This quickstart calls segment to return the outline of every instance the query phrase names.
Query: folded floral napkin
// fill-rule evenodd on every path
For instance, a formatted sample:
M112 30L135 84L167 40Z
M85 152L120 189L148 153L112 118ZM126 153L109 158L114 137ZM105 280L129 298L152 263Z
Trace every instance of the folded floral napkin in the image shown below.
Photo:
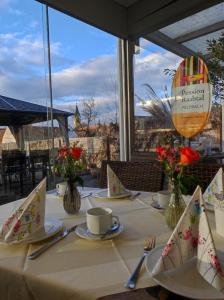
M7 243L19 242L23 240L31 239L39 230L43 229L44 225L45 215L45 205L46 183L46 177L40 183L27 197L20 207L14 212L12 214L4 223L1 228L0 233L0 240Z
M220 168L211 182L207 188L203 195L204 201L212 205L214 205L217 199L218 200L223 200L224 186L224 174L222 168Z
M108 164L107 166L107 172L108 190L108 197L113 197L118 196L127 192L126 190L114 172Z
M223 291L224 287L224 274L219 260L217 256L212 235L209 224L200 187L197 188L177 225L163 250L162 254L155 266L152 272L154 276L161 272L173 269L179 267L195 256L197 257L197 270L205 280L218 290Z

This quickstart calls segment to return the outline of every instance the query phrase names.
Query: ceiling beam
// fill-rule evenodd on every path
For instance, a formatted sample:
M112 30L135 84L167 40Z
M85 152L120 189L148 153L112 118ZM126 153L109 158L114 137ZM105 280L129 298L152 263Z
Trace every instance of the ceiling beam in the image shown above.
M192 32L185 34L174 39L177 43L183 43L200 37L208 34L211 33L215 32L219 30L224 29L224 21L222 21L205 27L198 30L196 30Z
M69 15L86 23L94 26L102 30L121 38L127 38L127 9L116 2L109 0L47 0L35 0L47 5L68 15Z
M182 45L177 43L177 42L161 32L159 31L157 31L144 36L144 38L168 50L181 57L185 57L194 55L198 55L195 52L186 47Z
M196 0L192 1L182 0L160 0L154 1L144 0L140 0L128 8L128 33L130 39L135 39L148 34L149 33L156 31L162 28L194 14L200 11L220 3L224 0Z

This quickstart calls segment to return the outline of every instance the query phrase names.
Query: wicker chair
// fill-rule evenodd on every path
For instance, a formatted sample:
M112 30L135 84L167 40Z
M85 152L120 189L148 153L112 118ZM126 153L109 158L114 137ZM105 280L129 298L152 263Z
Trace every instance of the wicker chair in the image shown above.
M102 164L100 176L100 180L99 184L101 188L107 187L107 164L109 164L112 169L121 181L126 188L132 190L158 192L156 191L162 190L163 180L163 174L161 164L154 160L150 161L144 162L134 162L112 161L102 161Z
M7 190L7 186L9 182L10 190L13 182L19 182L20 186L20 193L23 194L23 180L26 175L26 154L24 151L14 150L11 150L7 151L2 151L1 175L2 177L5 193Z
M34 150L30 152L30 164L31 168L30 169L32 177L32 184L34 188L36 184L36 180L38 179L38 182L42 179L47 176L47 172L49 167L49 150ZM42 173L42 176L38 178L37 178L36 174L37 173Z
M185 175L194 175L198 181L198 183L201 187L203 192L205 190L212 180L219 169L221 167L223 167L223 165L219 164L210 164L202 163L198 163L193 165L188 166L184 172Z

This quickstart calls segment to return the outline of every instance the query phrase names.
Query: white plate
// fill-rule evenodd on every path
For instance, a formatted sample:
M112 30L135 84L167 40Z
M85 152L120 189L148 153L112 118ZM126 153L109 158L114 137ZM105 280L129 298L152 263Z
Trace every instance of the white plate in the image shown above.
M115 230L114 230L106 235L97 235L93 234L88 230L86 222L82 224L78 225L75 231L78 236L85 239L94 241L99 240L106 240L111 239L119 235L124 229L124 225L122 224Z
M126 198L132 196L132 193L130 191L126 191L126 192L119 195L108 197L108 191L107 189L102 191L101 191L93 195L95 198L110 199L117 199Z
M49 238L56 234L60 231L62 230L63 224L60 220L52 219L45 219L44 229L37 232L32 238L28 239L24 239L20 241L14 241L10 243L5 243L4 241L0 241L0 243L9 244L29 244L39 242Z
M190 298L197 299L204 299L202 300L211 299L224 299L224 294L220 292L214 288L206 281L202 277L197 270L196 265L196 256L188 262L182 266L173 270L167 271L159 274L153 277L156 282L168 290L180 295ZM146 268L151 278L152 277L151 273L156 263L161 255L164 245L155 248L151 251L147 257L145 262ZM223 260L223 252L222 255L218 255L222 263Z

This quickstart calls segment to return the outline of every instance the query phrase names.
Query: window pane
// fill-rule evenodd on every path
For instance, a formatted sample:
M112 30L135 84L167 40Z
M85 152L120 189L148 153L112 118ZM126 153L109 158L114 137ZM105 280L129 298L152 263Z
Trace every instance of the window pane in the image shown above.
M221 80L212 81L214 88L212 98L212 104L211 111L208 122L202 131L195 136L189 139L182 137L176 130L172 122L169 105L172 105L171 91L172 83L172 76L182 60L183 59L143 39L140 39L140 53L135 55L135 146L134 158L140 158L142 153L147 153L147 156L155 157L155 150L157 146L166 144L167 142L173 144L176 140L180 145L191 146L200 151L203 159L211 159L213 163L218 161L213 155L218 152L222 151L222 134L221 123L222 109L221 102L223 98L222 87L223 85ZM219 66L214 67L207 57L207 60L211 78L220 74L219 71L222 67L222 61L218 58ZM206 48L209 46L207 41Z
M54 107L71 112L75 115L69 118L69 135L70 145L77 143L85 149L86 153L87 166L85 172L85 185L97 184L97 180L94 181L88 171L99 172L99 168L103 159L119 159L119 136L118 113L118 93L117 70L117 38L55 10L49 8L52 55L52 76L54 103ZM56 147L60 146L56 142Z
M1 170L2 183L0 186L0 195L3 202L17 199L26 195L36 186L43 176L49 174L49 167L48 162L44 165L38 152L39 163L30 160L36 150L45 151L49 150L48 136L47 111L46 107L49 106L49 93L46 62L46 53L44 40L45 28L43 21L44 17L41 4L35 1L23 0L23 5L18 1L0 1L0 7L1 11L0 22L0 93L3 97L0 98L1 106L1 160L2 166Z

